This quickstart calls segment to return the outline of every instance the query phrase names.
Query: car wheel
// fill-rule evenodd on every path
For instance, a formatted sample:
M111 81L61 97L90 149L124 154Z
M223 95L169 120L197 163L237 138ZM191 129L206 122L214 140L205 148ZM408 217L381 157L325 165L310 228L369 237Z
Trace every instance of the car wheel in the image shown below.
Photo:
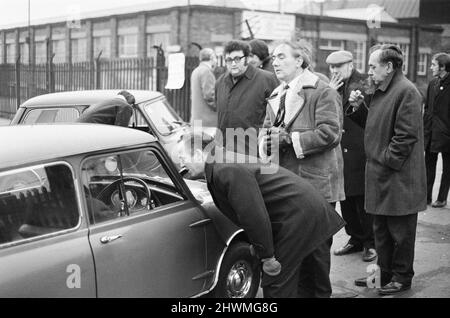
M243 242L238 242L231 245L228 249L224 257L220 271L217 285L211 296L219 298L254 298L258 291L260 280L260 267L259 260L250 254L250 244Z

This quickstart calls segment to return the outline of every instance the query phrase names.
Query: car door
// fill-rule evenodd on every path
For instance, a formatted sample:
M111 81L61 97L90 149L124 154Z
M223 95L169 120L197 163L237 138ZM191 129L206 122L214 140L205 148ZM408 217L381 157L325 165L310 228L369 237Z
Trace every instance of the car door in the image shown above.
M200 293L204 287L204 273L206 266L205 236L204 228L195 224L204 218L197 205L187 199L178 189L164 166L164 161L156 149L147 148L116 154L107 154L89 158L83 164L83 182L87 200L91 223L89 239L95 259L98 297L188 297ZM152 200L139 196L146 192L141 183L128 179L131 175L135 178L156 180L151 190ZM116 185L112 184L111 180L115 181ZM146 205L151 205L150 211Z
M95 297L95 275L93 259L88 239L88 229L81 216L80 202L75 185L72 170L67 163L53 163L0 173L0 297Z

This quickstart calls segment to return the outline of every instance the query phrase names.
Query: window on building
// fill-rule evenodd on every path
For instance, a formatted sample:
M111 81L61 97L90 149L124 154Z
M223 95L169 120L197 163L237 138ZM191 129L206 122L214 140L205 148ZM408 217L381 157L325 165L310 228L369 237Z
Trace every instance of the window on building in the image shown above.
M29 64L29 45L26 43L20 43L20 62L23 64Z
M14 43L10 43L6 45L7 63L13 64L16 63L16 46Z
M111 56L111 40L109 36L98 36L100 37L95 37L93 38L93 42L94 58L97 58L101 51L101 58L110 58Z
M45 64L47 61L47 54L46 43L45 41L35 42L35 63L38 64Z
M167 47L170 45L170 33L168 32L163 32L159 33L148 33L147 36L147 57L151 57L155 58L157 54L157 50L152 46L162 46L162 49L166 52Z
M3 49L4 47L2 42L0 42L0 64L3 64L4 61L3 56L4 58Z
M428 54L426 53L420 53L419 56L418 60L417 75L421 76L425 76L427 75L428 63Z
M137 44L137 34L128 34L124 35L119 35L118 38L119 58L134 58L138 56Z
M78 38L80 39L72 39L71 42L71 54L72 62L83 62L87 60L87 56L86 52L87 48L87 44L86 39L82 38Z
M356 45L354 57L354 65L357 70L362 73L364 73L366 68L366 42L364 41L359 41L355 43L357 44Z
M65 63L66 61L66 51L65 40L53 40L52 43L52 53L54 54L53 63Z
M337 51L338 50L344 50L344 41L342 40L324 39L320 39L319 46L320 49L323 50Z

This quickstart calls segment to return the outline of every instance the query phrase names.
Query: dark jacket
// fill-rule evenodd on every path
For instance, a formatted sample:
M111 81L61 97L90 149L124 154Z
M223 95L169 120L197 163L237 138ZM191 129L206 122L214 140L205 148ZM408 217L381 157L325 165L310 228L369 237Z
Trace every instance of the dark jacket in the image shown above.
M424 113L424 141L426 149L432 152L450 152L450 74L449 74L441 80L436 78L431 81L428 87L427 96Z
M341 142L341 146L343 154L344 166L344 179L345 193L346 197L360 195L364 195L364 186L365 164L366 160L364 148L364 129L347 116L344 116L344 124ZM342 98L343 113L347 113L350 106L349 101L350 93L356 90L360 90L368 102L369 97L365 92L365 81L368 75L364 75L355 70L354 69L348 80L344 81L344 85L338 90Z
M286 100L286 113L285 117L286 129L292 138L292 145L280 148L279 161L281 166L308 180L329 202L337 202L345 199L344 189L343 162L340 144L342 125L342 111L341 101L336 91L308 70L305 70L296 87L289 88L295 93L293 100ZM279 106L283 85L280 85L272 94L268 100L266 116L263 128L269 128L273 126ZM297 155L295 145L297 141L300 145L303 157ZM260 138L266 132L260 131ZM263 159L265 154L260 154Z
M263 286L275 281L281 281L288 277L297 269L303 258L312 252L320 244L331 237L344 226L344 222L341 218L315 189L315 188L302 178L281 167L276 173L264 174L260 164L212 163L207 163L205 168L207 184L216 205L222 212L234 222L245 230L259 257L266 258L275 255L282 266L281 274L272 278L263 274Z
M245 145L230 143L234 148L228 148L228 150L237 151L243 154L243 146L247 151L251 145L251 154L257 155L257 130L262 127L263 122L266 110L266 99L278 84L277 80L274 74L261 70L249 65L247 70L235 85L228 71L220 77L216 84L216 103L218 114L218 127L222 133L226 145L226 128L241 128L245 130L251 127L255 129L253 138L246 139Z
M358 111L350 116L363 125L366 117L365 132L365 151L367 156L365 182L365 208L368 213L379 215L397 216L413 214L426 209L426 184L423 137L423 124L421 116L422 97L416 87L403 75L402 71L398 70L390 75L375 91L370 102L368 113L366 107L361 106Z
M115 125L126 127L128 127L129 122L133 112L133 108L125 101L120 97L116 97L92 105L78 118L77 122L86 123L93 123Z

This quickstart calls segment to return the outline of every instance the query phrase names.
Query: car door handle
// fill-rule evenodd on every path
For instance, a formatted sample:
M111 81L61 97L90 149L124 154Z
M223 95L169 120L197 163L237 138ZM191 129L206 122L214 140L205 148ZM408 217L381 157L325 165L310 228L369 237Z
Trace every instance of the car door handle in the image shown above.
M121 236L123 235L116 235L112 236L105 236L100 239L100 241L102 244L106 244L116 240L123 237Z

